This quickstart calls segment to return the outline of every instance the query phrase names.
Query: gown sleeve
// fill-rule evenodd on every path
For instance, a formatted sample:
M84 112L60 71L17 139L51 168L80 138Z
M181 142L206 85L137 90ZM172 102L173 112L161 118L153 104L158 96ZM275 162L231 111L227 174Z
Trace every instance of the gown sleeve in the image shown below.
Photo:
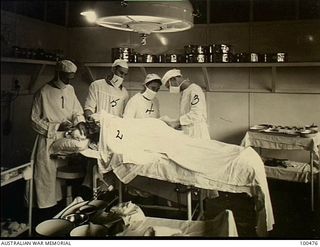
M135 116L135 106L136 104L134 102L134 98L131 98L126 105L125 108L123 116L123 118L134 118Z
M85 122L84 114L83 109L75 93L74 89L71 90L72 94L74 94L69 96L74 98L73 111L72 117L73 123L74 126L81 122Z
M91 83L90 87L89 85L89 90L88 95L85 102L84 108L85 110L89 110L94 113L96 112L97 103L97 99L95 91L95 87L94 83Z
M54 138L56 134L58 128L60 124L59 122L49 122L47 118L43 117L43 100L41 91L38 91L35 95L33 101L31 113L31 117L32 127L37 133L48 138Z

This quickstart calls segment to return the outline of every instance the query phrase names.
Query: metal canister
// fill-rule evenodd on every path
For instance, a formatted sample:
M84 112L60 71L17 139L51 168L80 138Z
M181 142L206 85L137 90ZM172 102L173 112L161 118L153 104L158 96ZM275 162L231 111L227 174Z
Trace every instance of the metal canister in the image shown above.
M205 58L205 54L197 54L196 57L196 61L199 63L205 63L206 62Z
M272 54L266 53L262 54L259 54L259 62L267 63L272 62Z
M136 53L134 53L130 55L130 62L133 63L138 63L138 54Z
M162 55L158 55L157 58L158 63L166 63L166 55L164 54L160 54Z
M286 62L287 60L287 54L283 52L278 52L280 53L275 53L271 54L271 62Z
M230 57L228 53L223 53L222 56L222 61L223 63L227 63L230 62Z
M144 56L138 53L133 53L135 54L131 54L130 58L130 62L133 63L143 63L144 61Z
M198 46L197 47L196 53L199 54L205 54L206 52L205 51L205 47L200 45Z
M122 51L120 58L128 62L129 62L131 51L131 49L129 48L123 48Z
M209 63L213 63L214 61L214 54L208 54L207 57L207 62Z
M148 63L152 63L156 61L154 61L154 56L149 54L145 54L144 57L144 62Z
M224 44L214 44L216 45L212 45L211 50L215 51L213 52L216 53L229 53L230 49L231 49L230 45ZM210 51L210 48L209 49Z
M205 47L200 45L198 47L197 45L196 56L196 62L198 63L202 63L206 62L205 56L206 52Z
M220 46L222 53L229 53L230 49L230 46L225 44L221 44Z
M259 62L258 54L256 53L250 53L250 62Z
M175 54L171 54L169 55L170 57L170 62L173 63L177 63L177 55Z
M119 48L112 48L112 59L113 61L117 59L122 59L128 62L130 61L130 55L131 57L132 50L131 48L121 47Z
M287 60L287 54L283 52L278 52L280 53L276 53L276 56L277 60L275 61L280 62L286 62Z
M214 44L210 45L209 45L207 49L208 50L208 54L214 54L216 51L216 45Z

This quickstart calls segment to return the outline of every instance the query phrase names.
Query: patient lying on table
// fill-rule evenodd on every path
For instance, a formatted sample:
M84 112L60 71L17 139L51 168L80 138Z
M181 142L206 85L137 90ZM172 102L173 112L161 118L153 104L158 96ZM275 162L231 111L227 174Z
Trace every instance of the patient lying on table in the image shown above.
M111 168L120 180L125 183L129 182L137 175L193 186L204 189L225 191L236 193L247 193L255 198L258 216L257 231L271 231L274 221L268 187L263 163L259 155L251 147L245 148L212 140L204 140L192 138L179 131L172 129L159 119L123 119L104 112L92 115L96 122L100 124L99 151L98 165L101 172L107 171ZM110 152L122 155L122 164L110 164Z
M263 162L258 154L250 147L246 148L213 140L207 140L195 139L169 127L165 123L158 119L123 119L104 112L91 115L100 128L98 148L98 163L100 172L103 173L112 170L123 183L128 183L138 175L161 180L193 186L204 189L215 190L237 193L246 193L255 198L255 209L257 213L257 233L261 236L264 232L272 230L274 222L272 209ZM122 160L115 163L110 162L110 153L119 154Z

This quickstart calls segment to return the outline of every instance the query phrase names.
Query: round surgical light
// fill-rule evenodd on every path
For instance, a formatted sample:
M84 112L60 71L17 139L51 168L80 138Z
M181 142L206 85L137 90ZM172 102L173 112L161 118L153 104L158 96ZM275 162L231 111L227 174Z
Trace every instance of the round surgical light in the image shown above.
M175 32L187 30L193 27L193 9L191 3L186 0L182 0L178 1L126 1L126 4L122 4L118 1L97 1L95 8L95 15L90 11L83 12L87 19L93 20L96 17L95 23L99 25L105 27L119 30L136 32L144 34L157 33Z
M87 21L91 23L95 23L97 20L97 16L95 12L96 11L83 11L85 12L81 12L80 14L86 17Z

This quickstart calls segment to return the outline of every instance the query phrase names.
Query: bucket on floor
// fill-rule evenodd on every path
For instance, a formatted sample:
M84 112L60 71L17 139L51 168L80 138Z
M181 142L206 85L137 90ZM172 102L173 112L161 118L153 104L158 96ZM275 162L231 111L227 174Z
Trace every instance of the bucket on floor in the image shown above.
M45 221L44 221L37 225L35 229L36 232L38 236L47 237L64 237L68 236L70 232L75 226L75 224L65 219L50 219Z
M73 237L104 237L108 235L109 229L103 225L99 225L90 223L88 224L82 225L75 228L70 232L70 236Z

